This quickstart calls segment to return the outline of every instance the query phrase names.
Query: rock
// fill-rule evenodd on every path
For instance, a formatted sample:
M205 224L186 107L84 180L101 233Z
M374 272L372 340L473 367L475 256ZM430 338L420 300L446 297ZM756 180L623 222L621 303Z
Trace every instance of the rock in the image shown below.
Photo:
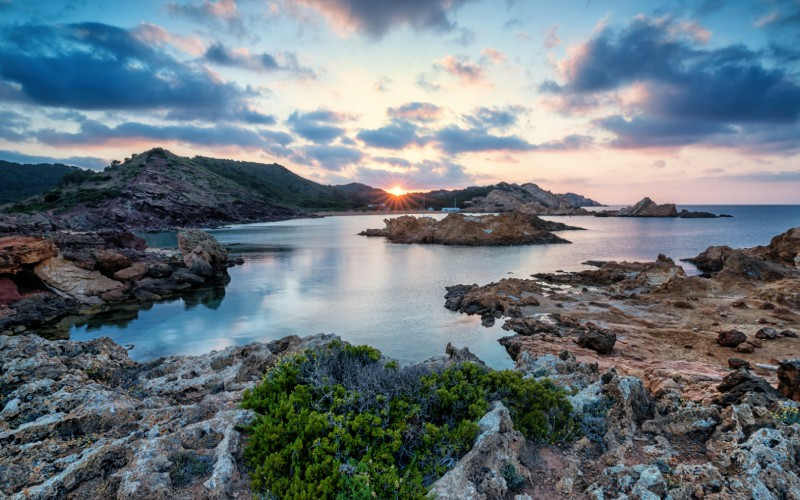
M727 246L710 246L704 251L697 255L696 257L685 259L684 260L695 264L699 270L706 272L718 272L722 269L727 258L736 251Z
M562 243L569 243L549 231L580 229L560 223L546 221L535 216L516 212L493 215L474 216L461 214L450 214L442 220L437 220L431 217L416 217L408 215L384 220L386 228L365 231L359 234L370 236L384 236L392 243L413 243L478 246Z
M612 352L616 341L616 335L612 332L602 329L591 323L587 323L584 332L582 332L577 341L577 344L582 347L594 350L600 354L608 354Z
M755 351L755 347L754 345L747 342L740 344L736 347L736 351L742 353L749 354L754 352ZM730 358L733 359L739 359L737 358ZM735 368L737 367L733 367L731 368Z
M234 259L235 264L238 265L242 265L245 263L245 259L244 258L239 256Z
M784 396L795 401L800 401L800 359L795 359L791 360L784 360L779 362L778 375L779 382L778 389Z
M132 263L129 258L114 250L106 249L94 252L94 256L96 260L96 268L104 274L107 275L111 275L120 270L129 267Z
M798 334L792 330L787 329L780 332L781 336L791 338L798 338Z
M96 271L90 271L79 267L61 257L52 257L36 265L34 272L44 283L60 291L81 302L98 304L102 302L98 296L108 292L123 287L122 283L109 278Z
M66 314L74 313L78 310L79 302L71 298L64 297L49 293L38 293L28 297L24 298L14 303L13 314L4 317L0 315L0 331L6 329L18 326L34 326L43 324L51 321Z
M445 307L450 310L454 311L458 311L461 307L464 296L468 292L473 288L477 288L477 285L455 285L446 287L447 292L445 296Z
M15 282L8 277L0 276L0 306L12 304L23 298L19 291Z
M740 358L733 357L728 359L728 365L730 369L737 370L743 368L748 370L752 368L749 362Z
M188 270L202 277L221 277L227 273L227 254L223 247L210 235L202 231L190 229L178 232L178 245L185 265Z
M119 281L137 281L143 278L148 272L148 265L142 262L138 262L128 267L114 273L113 278Z
M800 227L795 227L779 235L773 237L769 245L756 247L747 250L748 253L754 256L789 267L800 267Z
M712 213L703 211L690 211L683 209L678 213L677 217L682 218L706 218L729 217L731 217L727 215L722 215L718 216Z
M206 282L206 279L184 268L179 268L173 272L169 279L173 282L178 284L182 284L187 283L193 286L197 286L202 284Z
M757 331L755 335L756 339L769 340L774 340L780 337L780 333L775 329L771 327L764 327Z
M535 215L586 215L591 213L579 207L592 206L601 206L598 202L573 193L557 194L547 191L532 183L527 183L520 185L511 183L501 182L485 195L473 198L469 207L465 210L471 212L508 212L518 210L522 210Z
M168 277L172 274L173 268L168 264L164 262L157 262L150 265L147 269L146 275L152 278L164 278Z
M751 345L756 348L762 348L763 346L763 342L759 339L747 339L746 343Z
M471 362L482 366L486 366L484 362L470 351L467 347L461 348L462 349L457 348L448 342L445 350L450 362L455 363Z
M765 380L752 374L745 369L740 369L726 376L717 388L722 394L720 401L721 406L727 406L735 404L748 404L754 406L761 406L770 408L784 396L774 388Z
M141 364L129 360L127 351L107 338L87 342L49 341L34 335L0 336L0 385L3 395L0 416L0 495L4 498L239 498L250 493L247 469L241 459L243 440L239 429L252 421L253 413L240 407L242 391L259 381L265 372L279 357L326 345L336 336L289 337L267 344L254 343L195 357L173 356ZM170 470L189 459L199 466L187 472L190 482L173 480Z
M736 347L743 342L747 341L747 337L744 333L733 330L728 331L720 332L718 336L717 343L724 347Z
M674 204L669 204L659 205L652 201L649 197L645 197L633 206L628 206L616 211L607 211L595 212L595 216L600 217L677 217L678 213Z
M508 491L508 486L501 470L510 464L521 476L526 477L526 468L519 463L519 451L525 440L521 433L515 430L508 409L499 402L494 402L491 411L483 416L478 423L481 431L471 450L457 462L455 466L431 486L430 495L436 498L466 498L478 500L504 498Z
M18 272L25 266L30 266L56 256L56 249L51 240L38 237L16 236L8 237L0 238L0 274L13 274Z

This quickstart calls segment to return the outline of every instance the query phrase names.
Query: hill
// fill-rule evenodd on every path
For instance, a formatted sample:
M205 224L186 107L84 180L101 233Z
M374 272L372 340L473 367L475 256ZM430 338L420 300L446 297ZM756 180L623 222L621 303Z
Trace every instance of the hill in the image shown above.
M0 205L28 198L48 191L56 187L66 175L79 171L79 168L62 164L22 164L4 161L0 160Z

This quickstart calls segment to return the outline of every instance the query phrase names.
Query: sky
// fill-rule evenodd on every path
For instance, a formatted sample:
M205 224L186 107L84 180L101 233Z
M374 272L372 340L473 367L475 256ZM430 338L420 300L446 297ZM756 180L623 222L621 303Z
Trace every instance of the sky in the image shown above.
M0 159L22 162L58 161L96 169L155 146L164 147L179 155L197 155L281 164L310 179L327 184L362 182L376 187L421 190L510 182L534 182L555 192L576 192L609 204L631 204L646 195L661 203L800 203L800 0L679 0L675 1L587 0L241 0L101 1L0 0Z

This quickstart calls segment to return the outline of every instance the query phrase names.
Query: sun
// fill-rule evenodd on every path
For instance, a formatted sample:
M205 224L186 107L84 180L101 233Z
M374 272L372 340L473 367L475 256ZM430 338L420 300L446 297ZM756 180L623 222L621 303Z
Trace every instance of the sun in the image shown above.
M399 197L404 195L408 192L401 187L399 186L395 186L390 189L387 190L387 192L395 196Z

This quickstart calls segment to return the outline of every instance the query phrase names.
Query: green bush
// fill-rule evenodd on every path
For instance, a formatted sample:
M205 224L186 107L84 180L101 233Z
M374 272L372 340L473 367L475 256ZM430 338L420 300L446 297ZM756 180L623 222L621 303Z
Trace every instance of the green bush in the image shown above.
M578 424L570 418L571 408L563 392L551 383L523 379L520 373L511 371L492 371L473 363L456 364L444 369L432 370L416 366L403 367L382 358L380 352L367 346L356 347L334 342L324 348L285 358L266 373L262 382L243 395L243 406L256 412L258 416L248 430L249 439L244 456L252 470L252 484L255 492L285 498L424 498L430 484L451 468L471 447L479 432L477 421L490 409L490 401L501 400L509 409L518 429L529 438L544 441L564 440L577 435Z

